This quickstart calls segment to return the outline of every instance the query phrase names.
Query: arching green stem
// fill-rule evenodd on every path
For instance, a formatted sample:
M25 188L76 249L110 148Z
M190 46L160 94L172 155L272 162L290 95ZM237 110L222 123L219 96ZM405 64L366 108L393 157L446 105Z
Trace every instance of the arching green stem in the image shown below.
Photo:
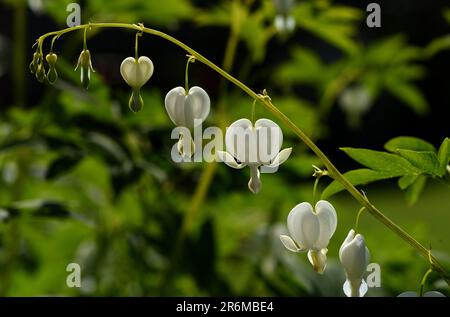
M271 99L267 96L256 93L252 89L196 51L175 38L163 32L136 24L114 23L91 23L48 33L39 38L38 42L42 53L42 44L47 37L56 35L60 36L67 33L78 30L85 30L92 27L105 28L120 28L133 30L157 36L171 42L179 47L213 70L238 87L252 98L258 100L263 106L267 110L275 116L297 135L302 142L311 149L322 162L331 177L343 185L343 186L362 206L366 207L367 211L379 221L418 251L423 257L428 258L430 251L409 234L380 211L354 186L341 173L328 158L308 136L272 103ZM430 256L433 269L441 275L450 286L450 276L446 270L434 256Z

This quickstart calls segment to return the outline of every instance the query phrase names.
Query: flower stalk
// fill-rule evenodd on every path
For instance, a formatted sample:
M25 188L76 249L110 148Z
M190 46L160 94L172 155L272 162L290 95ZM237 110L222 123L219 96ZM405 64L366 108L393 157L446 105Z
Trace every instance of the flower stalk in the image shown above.
M304 132L273 104L270 98L266 95L258 94L239 80L184 43L169 35L163 32L136 24L116 23L90 23L47 33L38 38L38 47L42 57L42 46L45 39L51 36L61 36L67 33L79 30L86 30L89 28L117 28L128 29L157 36L173 43L194 57L198 61L204 64L235 85L252 98L258 101L264 108L275 116L294 132L301 141L313 151L316 156L320 159L327 170L330 177L339 182L371 215L414 248L426 259L430 258L432 268L450 285L450 275L438 260L431 254L429 258L429 250L403 229L387 217L370 202L355 186L350 183L319 148Z

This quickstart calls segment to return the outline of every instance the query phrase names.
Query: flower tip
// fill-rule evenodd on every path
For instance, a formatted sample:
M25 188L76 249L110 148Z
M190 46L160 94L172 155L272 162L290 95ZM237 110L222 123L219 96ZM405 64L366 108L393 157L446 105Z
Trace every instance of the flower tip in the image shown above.
M129 108L130 108L132 112L136 113L140 111L141 111L144 106L144 102L139 92L136 92L134 90L129 100Z

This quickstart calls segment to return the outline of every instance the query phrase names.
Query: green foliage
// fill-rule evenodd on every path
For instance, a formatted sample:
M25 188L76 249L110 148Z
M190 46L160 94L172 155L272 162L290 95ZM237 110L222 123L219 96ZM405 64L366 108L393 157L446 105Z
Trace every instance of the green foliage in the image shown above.
M360 10L347 6L332 5L327 1L318 2L314 1L307 1L303 2L299 2L295 9L293 10L293 14L299 26L321 38L330 44L334 45L348 54L356 54L360 49L360 45L354 40L357 30L357 24L362 20L363 14Z
M384 146L390 153L365 149L345 148L341 148L344 152L357 162L370 169L359 169L350 171L344 174L353 185L364 185L372 182L390 178L395 178L400 177L398 181L398 185L400 189L405 191L405 196L408 203L413 204L418 200L420 194L424 188L427 178L443 179L447 172L446 168L450 157L448 153L449 142L447 137L443 142L437 155L434 146L428 142L418 138L405 136L391 139ZM345 189L340 183L333 181L323 192L322 197L327 198Z
M338 263L339 246L355 220L356 203L345 195L331 198L339 215L339 227L329 246L329 264L324 275L316 275L305 258L285 251L278 236L286 233L286 218L290 209L301 201L312 201L312 165L321 166L321 162L285 127L256 103L255 118L267 117L279 123L284 133L283 147L293 146L293 153L276 174L262 174L262 193L253 196L247 189L248 171L233 171L222 165L214 165L215 173L198 208L192 219L192 229L182 233L183 223L194 206L194 197L210 166L202 163L174 164L169 154L176 141L169 138L173 126L164 109L164 91L154 82L141 91L146 106L137 116L126 109L130 92L113 81L119 70L104 75L100 66L92 75L89 90L81 89L71 58L77 54L80 44L78 35L67 34L73 41L58 41L58 80L54 86L39 86L40 99L31 100L27 107L4 105L0 121L0 295L19 296L53 295L66 296L212 296L342 296L344 273ZM271 1L231 1L209 2L199 9L189 0L150 1L146 0L83 1L82 21L141 22L150 27L168 28L175 34L183 26L179 35L192 42L197 30L219 28L237 37L237 60L243 69L236 69L236 76L257 91L266 87L274 104L314 140L327 141L329 111L344 90L358 83L369 91L374 100L384 92L390 93L419 114L427 111L427 102L414 83L426 74L421 62L448 47L448 38L432 40L425 49L409 45L403 36L393 36L365 44L358 40L358 30L366 13L354 7L338 5L328 0L297 1L292 13L298 29L308 32L329 47L337 48L339 54L328 60L293 35L277 33L273 21L276 14ZM419 138L397 137L386 143L387 152L343 147L345 153L364 167L348 171L345 175L352 184L360 186L383 180L396 179L409 204L417 203L406 212L394 215L418 240L433 243L433 253L449 254L446 231L448 215L443 197L449 194L446 187L428 181L434 179L448 183L447 167L450 157L450 139L446 138L439 149ZM419 273L426 269L427 263L419 261L403 242L363 216L360 225L375 261L383 266L382 290L370 290L372 295L394 295L417 286ZM204 67L195 65L195 81L211 90L212 112L204 127L251 117L253 101L241 92L203 75ZM391 188L371 188L370 197L389 214L405 209L405 204ZM63 28L67 16L66 5L72 1L43 0L44 12ZM67 289L65 266L73 261L82 266L83 288ZM291 53L272 64L265 60L273 45ZM157 76L170 76L170 82L183 84L175 73L158 68L165 56L155 61ZM328 198L344 189L333 181L323 192L323 198ZM295 89L299 86L313 88L315 95L308 100ZM100 55L93 50L93 63L105 67ZM204 47L201 53L210 58L210 52Z
M317 54L306 48L297 47L292 50L292 59L281 65L275 75L281 85L305 85L314 87L317 91L321 111L326 114L344 90L351 85L358 83L363 85L368 90L374 102L382 91L387 91L404 103L417 113L422 115L428 111L428 103L423 95L414 84L413 81L420 79L424 76L424 68L416 62L424 58L424 54L420 48L408 45L402 36L392 36L369 45L348 57L343 58L331 63L324 63Z
M189 0L166 0L161 2L157 1L136 0L131 1L109 0L106 6L104 0L90 0L82 4L82 21L106 21L106 20L118 22L141 21L152 21L153 25L165 26L173 24L189 17L193 14L194 9ZM74 2L70 0L43 0L43 4L46 11L59 23L65 25L67 16L66 7L69 4Z

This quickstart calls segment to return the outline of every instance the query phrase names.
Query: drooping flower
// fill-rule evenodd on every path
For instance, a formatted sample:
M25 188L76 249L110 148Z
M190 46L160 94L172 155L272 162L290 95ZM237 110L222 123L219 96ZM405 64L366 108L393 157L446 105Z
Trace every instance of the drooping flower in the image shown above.
M315 204L315 209L307 202L303 202L294 207L290 212L287 219L287 223L289 235L281 235L280 239L285 247L292 252L301 252L308 251L308 258L313 267L316 272L321 273L325 270L327 261L327 248L329 241L336 230L337 222L337 214L332 204L324 200L320 200Z
M339 103L341 108L345 111L347 118L348 124L352 127L357 127L359 124L362 116L368 111L369 111L373 103L373 97L369 90L363 85L356 86L350 87L344 90L339 98Z
M165 98L165 107L168 114L173 123L177 126L192 128L202 123L207 117L210 111L210 99L205 90L197 86L191 87L187 93L184 87L178 87L174 88L168 92Z
M292 32L295 28L295 19L292 17L291 12L294 5L294 0L273 0L276 11L276 15L274 23L275 27L279 32L284 33Z
M194 86L187 91L182 87L178 87L174 88L168 92L165 98L165 107L170 119L176 126L190 129L200 125L208 117L210 110L210 99L206 91L200 87ZM180 132L180 138L177 145L178 147L178 152L184 157L191 157L195 151L195 145L190 135L185 135Z
M57 55L54 53L50 53L46 55L46 60L49 66L49 69L47 75L47 79L50 84L51 84L55 83L58 78L58 74L56 70Z
M75 72L80 66L80 76L81 82L84 88L88 89L90 81L90 71L95 72L92 65L91 56L90 51L87 49L83 49L83 50L80 54L77 65L75 69Z
M341 262L344 267L347 278L343 286L343 289L346 296L351 297L363 297L367 291L368 287L364 279L364 275L370 258L370 254L368 248L366 247L364 237L360 234L355 234L355 230L351 229L339 250L339 257Z
M30 72L33 74L35 74L37 70L38 66L41 62L41 56L39 52L35 52L33 55L33 57L32 61L29 66Z
M254 193L258 193L261 187L260 174L263 167L265 171L273 171L280 165L287 160L291 153L292 148L288 148L280 151L283 140L283 135L279 126L274 122L268 119L258 119L253 126L251 121L247 119L241 119L236 121L227 129L225 140L227 151L217 151L217 158L229 166L236 169L240 169L246 166L250 166L251 176L248 185L249 189Z
M152 62L149 57L144 56L137 58L132 57L128 57L124 59L121 65L120 70L122 76L125 81L132 89L132 94L129 100L129 105L130 109L134 112L138 112L143 108L144 104L143 100L140 94L140 90L151 77L154 71L154 66Z

